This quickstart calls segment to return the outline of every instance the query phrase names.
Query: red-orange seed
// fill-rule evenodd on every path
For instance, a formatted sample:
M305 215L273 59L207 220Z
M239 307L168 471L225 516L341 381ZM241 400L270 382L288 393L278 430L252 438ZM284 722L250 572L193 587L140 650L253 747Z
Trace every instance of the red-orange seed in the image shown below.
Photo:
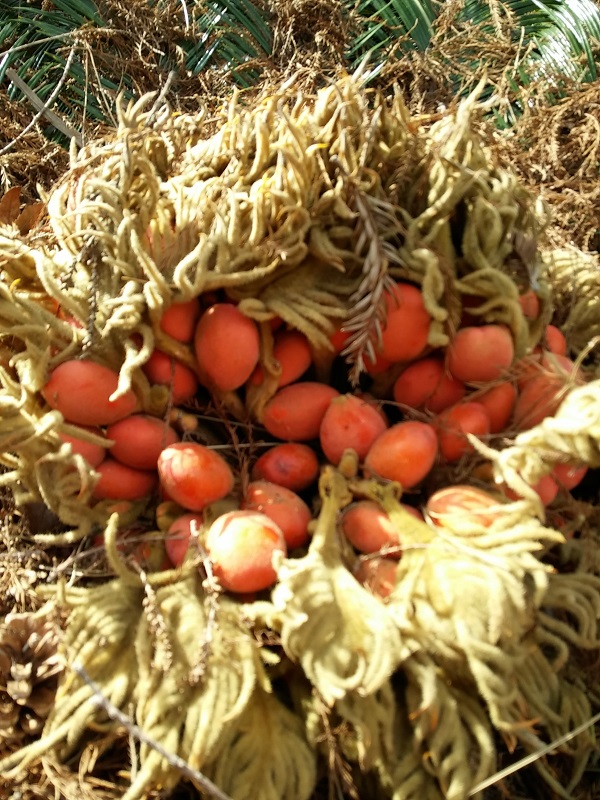
M71 360L62 363L54 369L41 393L50 407L59 411L65 419L76 424L96 426L110 424L133 413L138 407L137 398L131 389L117 398L110 399L117 390L119 375L111 369L91 361Z
M173 566L178 567L182 564L189 548L189 543L192 531L192 526L198 533L201 529L203 524L203 515L188 513L178 517L170 526L167 533L165 541L165 548L168 557Z
M163 312L160 322L160 328L166 333L174 339L181 342L188 343L193 340L197 321L200 315L201 309L199 301L196 297L186 302L174 303Z
M295 441L306 441L318 438L321 422L330 403L334 398L339 396L339 392L332 387L318 382L299 382L280 389L265 407L261 421L268 432L279 439Z
M400 534L391 521L387 513L374 501L363 500L352 504L342 512L340 524L342 532L351 544L360 552L366 554L376 553L383 548L394 548L390 555L395 558L400 558Z
M533 290L530 289L519 297L519 302L524 316L529 319L534 320L539 316L540 310L540 303L539 299Z
M501 377L512 363L514 356L514 345L510 331L506 326L490 324L476 327L466 327L459 330L447 349L447 364L452 375L462 381L468 383L494 381Z
M373 594L384 601L393 591L397 583L398 567L398 562L390 558L382 557L372 557L374 558L360 559L354 571L355 578L367 589Z
M473 451L473 446L467 438L466 433L481 437L490 433L490 420L487 412L483 405L475 402L465 402L456 405L440 414L436 422L439 442L440 454L449 462L457 461L465 454Z
M429 473L435 462L438 447L437 438L434 428L429 424L416 421L407 421L395 424L381 434L372 446L365 459L365 472L385 479L399 482L404 488L410 488L416 485Z
M227 303L219 303L212 306L203 313L197 325L194 342L201 381L204 375L218 390L227 391L238 389L249 379L258 362L260 350L260 344L258 328L255 322L241 312L235 305Z
M175 358L159 350L154 350L142 368L144 373L151 383L170 387L172 391L172 400L174 404L184 403L194 397L198 389L198 380L193 371Z
M571 384L580 385L585 381L584 376L571 360L565 356L549 352L541 353L539 364L531 363L527 371L522 370L523 376L519 383L519 393L515 404L513 418L514 425L520 430L526 430L542 422L545 417L554 415L562 402Z
M212 563L213 573L224 589L236 593L244 593L260 591L272 585L277 580L277 573L272 560L276 552L287 556L287 549L283 533L276 524L265 514L248 510L239 510L227 513L217 518L207 532L205 544Z
M491 388L483 394L476 396L475 401L485 407L488 414L490 422L490 433L496 434L505 430L511 418L515 404L517 395L517 391L514 385L509 382L502 382Z
M562 356L566 356L568 349L566 338L560 329L550 323L545 329L544 340L547 349L553 353Z
M106 448L65 433L59 432L59 436L63 442L71 444L72 452L80 455L94 468L98 466L104 459L106 455ZM102 429L96 426L80 426L83 430L94 434L100 437L104 435Z
M106 437L114 442L110 449L111 456L124 464L139 469L156 469L158 458L164 448L179 441L180 437L172 427L162 420L149 415L135 414L108 427Z
M308 539L308 526L312 517L309 507L296 493L284 487L265 481L254 481L249 484L241 508L257 511L266 515L276 523L283 533L287 546L291 549L302 546Z
M412 363L403 371L394 384L393 393L395 402L417 410L424 409L438 414L446 408L459 402L464 396L466 392L466 388L462 382L447 374L443 361L435 357L428 357Z
M271 447L260 456L254 465L252 471L252 479L269 481L297 492L305 490L317 479L319 472L319 463L313 448L301 443L288 442Z
M572 463L559 463L555 465L553 470L552 475L561 487L567 490L575 488L584 478L588 471L587 465L579 465Z
M299 379L308 369L312 360L312 355L309 343L304 335L296 331L284 331L276 335L273 350L273 357L279 362L281 373L278 379L278 388L283 387ZM262 365L258 364L250 379L251 383L255 385L262 383L264 377Z
M180 442L169 446L162 451L159 457L157 467L162 486L172 500L191 511L200 511L210 504L223 498L232 491L234 481L233 474L228 464L217 452L197 443L191 442Z
M429 498L426 505L427 513L433 523L440 526L451 525L453 519L462 520L488 527L497 519L499 507L504 501L476 487L458 484L453 486L449 486L436 491Z
M153 491L157 483L156 471L140 470L129 467L111 458L106 458L95 470L100 474L100 478L93 491L94 497L98 499L131 500L137 500L147 496Z
M385 420L378 408L372 404L353 395L347 394L333 399L326 410L320 426L320 441L323 452L331 464L338 465L345 450L351 448L356 452L360 461L364 460L373 443L388 428Z
M385 296L387 312L386 323L382 333L381 356L391 362L407 361L418 357L423 351L427 344L431 322L431 318L425 307L420 290L411 284L403 283L398 283L390 290L386 291Z

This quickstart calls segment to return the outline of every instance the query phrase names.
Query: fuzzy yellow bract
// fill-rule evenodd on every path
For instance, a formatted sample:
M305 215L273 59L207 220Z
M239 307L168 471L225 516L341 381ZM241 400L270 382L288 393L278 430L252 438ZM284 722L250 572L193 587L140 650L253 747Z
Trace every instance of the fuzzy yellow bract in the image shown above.
M343 562L336 524L340 510L352 500L346 481L334 468L325 467L320 480L320 491L323 504L307 555L303 558L284 560L278 567L278 581L272 593L272 602L281 621L282 646L289 657L300 662L307 677L326 703L331 704L352 692L367 696L378 690L388 679L406 652L394 621L380 601L359 584Z
M552 285L554 301L558 307L562 324L562 329L575 350L580 352L589 347L600 334L600 261L597 254L583 253L575 248L554 250L543 255L548 278Z
M197 580L192 577L157 590L155 603L156 613L164 626L168 653L160 653L161 644L148 619L144 619L138 629L134 651L140 669L136 693L136 721L153 740L160 741L169 752L180 756L194 769L203 768L215 755L222 737L237 729L238 720L254 693L260 662L258 650L249 631L243 629L236 604L225 597L220 600L217 616L212 625L208 625L206 604ZM130 788L124 796L124 800L143 798L148 786L158 783L169 788L179 781L179 774L151 747L143 744L140 751L141 768Z
M70 611L69 622L62 646L62 653L66 667L76 662L83 665L91 679L101 685L105 696L118 707L125 706L131 700L138 675L137 665L130 645L142 613L142 594L140 590L123 586L117 579L97 588L83 589L72 588L64 592L64 587L57 588L59 606ZM10 755L1 762L3 773L13 769L17 772L52 748L56 748L63 758L73 751L90 722L104 718L104 713L99 709L92 689L67 668L64 679L59 686L54 707L46 723L42 737L15 754Z
M308 800L313 794L316 781L316 752L307 742L303 721L271 693L257 687L244 711L221 739L218 752L206 772L216 785L236 800Z

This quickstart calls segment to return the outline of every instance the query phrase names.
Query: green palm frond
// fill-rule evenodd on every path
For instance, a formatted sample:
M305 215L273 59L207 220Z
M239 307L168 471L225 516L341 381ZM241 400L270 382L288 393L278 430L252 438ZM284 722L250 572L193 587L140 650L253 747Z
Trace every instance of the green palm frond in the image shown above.
M416 48L424 51L430 42L433 31L433 24L439 12L439 3L428 0L421 2L417 0L361 0L356 7L356 12L362 31L348 51L349 60L358 64L369 51L372 62L377 62L381 57L385 57L390 49L399 46L401 50Z
M270 54L272 45L272 31L263 13L249 0L222 0L208 3L203 13L199 15L194 26L200 36L191 36L182 42L182 47L186 55L186 68L196 75L211 64L220 64L225 71L230 70L234 80L243 86L247 86L259 79L259 71L253 70L243 73L238 69L244 64ZM197 5L193 5L192 20L197 13Z

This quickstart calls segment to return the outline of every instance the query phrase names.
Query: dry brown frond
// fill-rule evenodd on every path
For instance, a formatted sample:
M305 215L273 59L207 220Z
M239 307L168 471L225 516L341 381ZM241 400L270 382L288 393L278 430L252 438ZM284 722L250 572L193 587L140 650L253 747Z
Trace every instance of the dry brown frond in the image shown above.
M596 251L600 249L600 80L590 84L569 86L569 96L552 105L537 102L520 117L511 131L493 136L495 153L506 164L511 164L524 184L539 191L552 208L552 224L547 233L550 247L574 245L584 250Z
M339 0L268 0L268 7L274 17L273 64L280 75L289 75L300 69L315 83L323 80L323 69L328 73L342 66L344 54L350 42L351 26L347 16L347 10Z
M61 174L67 169L69 160L68 152L58 144L54 144L47 139L40 128L36 127L23 136L17 145L3 155L0 165L0 195L12 187L22 186L24 202L31 202L39 199L35 188L38 183L45 189L49 189ZM0 118L2 122L0 133L0 150L17 137L30 121L32 114L23 103L12 101L9 97L4 86L0 86Z

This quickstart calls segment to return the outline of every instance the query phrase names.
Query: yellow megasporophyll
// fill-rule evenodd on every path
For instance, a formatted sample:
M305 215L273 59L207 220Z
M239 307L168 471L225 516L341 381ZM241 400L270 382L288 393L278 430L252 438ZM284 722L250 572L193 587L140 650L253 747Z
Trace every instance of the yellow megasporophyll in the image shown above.
M91 725L112 725L89 684L69 666L80 665L106 698L157 743L202 772L235 800L311 800L332 739L357 774L377 782L378 797L396 800L463 800L496 769L500 742L530 752L588 720L595 701L568 666L572 656L600 647L600 576L583 538L566 543L561 532L545 527L540 501L529 487L561 460L600 466L600 381L571 390L557 414L496 450L477 445L494 464L496 479L523 493L524 500L503 505L489 528L467 523L439 528L416 520L401 507L401 486L357 478L351 469L323 467L307 553L278 561L278 582L271 593L243 603L224 595L199 576L203 538L181 569L146 574L134 571L116 547L117 529L156 512L148 499L117 509L92 499L97 474L59 438L73 429L39 394L53 368L69 359L89 358L120 373L117 395L133 389L142 412L163 418L170 410L169 391L150 384L141 369L155 346L193 368L194 352L160 330L159 319L167 306L222 288L260 328L261 364L273 359L270 320L276 315L308 337L316 370L326 378L332 360L329 337L341 320L353 331L347 347L351 381L357 381L386 321L383 293L392 278L418 283L431 318L429 345L444 346L459 323L466 303L473 318L509 327L517 359L538 342L551 311L551 284L555 277L563 294L583 261L588 267L581 291L596 283L588 258L540 257L535 246L547 217L509 170L501 169L475 135L476 94L437 120L411 119L398 92L386 97L366 89L362 75L345 76L309 97L283 86L249 109L236 94L216 122L198 115L150 114L148 97L120 111L118 129L109 140L92 142L73 156L71 170L47 197L50 229L24 240L6 225L0 228L0 485L12 487L17 504L44 502L65 528L40 535L41 544L65 545L103 531L113 576L107 583L56 582L39 591L69 615L61 648L65 669L41 737L0 759L0 772L12 777L51 751L64 762L75 754ZM339 527L340 511L359 498L375 500L386 510L402 541L397 586L384 604L353 577ZM182 777L169 761L144 741L123 800L142 800L152 788L172 789ZM269 379L260 393L215 392L215 398L227 414L244 421L259 413L276 389ZM524 318L518 297L534 272L543 311L534 323ZM576 777L595 744L590 730L568 744ZM600 305L578 297L591 335L600 331ZM548 766L539 767L554 790L563 792Z

